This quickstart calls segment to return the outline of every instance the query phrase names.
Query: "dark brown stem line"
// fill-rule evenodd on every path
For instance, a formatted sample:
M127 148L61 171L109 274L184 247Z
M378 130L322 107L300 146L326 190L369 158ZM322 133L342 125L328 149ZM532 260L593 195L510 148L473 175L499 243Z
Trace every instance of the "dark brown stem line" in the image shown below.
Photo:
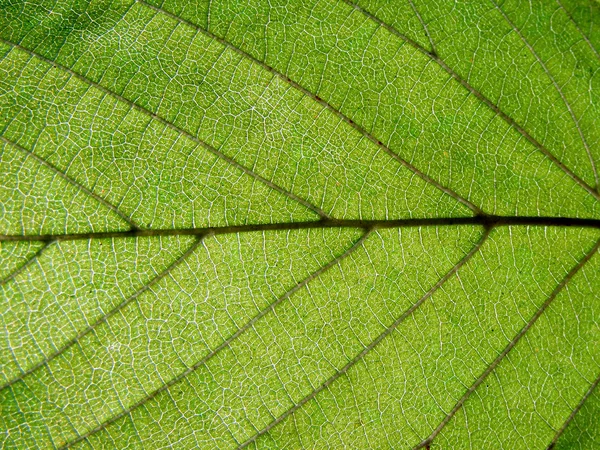
M199 235L190 248L166 268L133 294L129 297L125 299L115 307L82 330L76 335L53 352L34 365L6 383L0 385L0 391L13 385L41 367L46 365L51 361L65 352L79 341L85 336L90 333L103 323L123 309L127 305L135 300L170 273L198 248L206 234Z
M474 382L467 390L464 394L431 434L414 448L414 450L425 448L431 445L435 438L450 421L475 391L480 386L490 373L492 373L508 354L517 344L520 340L531 328L552 303L557 296L567 284L577 273L594 255L600 247L600 239L593 247L567 274L532 317L523 327L496 358Z
M40 164L54 172L64 180L112 211L122 219L133 229L141 229L141 227L126 214L119 209L119 208L81 184L61 170L44 159L32 151L27 149L3 136L0 136L0 140L22 152L36 160Z
M151 400L164 391L183 380L190 374L204 365L211 359L225 348L229 347L234 340L254 326L256 322L273 310L280 304L328 270L339 263L363 245L364 241L369 237L371 231L367 231L350 247L341 254L311 274L281 296L262 310L233 334L195 364L177 376L117 415L113 417L61 447L61 449L67 449L99 432L123 417L130 414L134 410Z
M327 219L316 221L311 221L284 223L272 223L176 229L154 229L63 234L27 235L0 235L0 241L60 241L117 238L169 236L185 236L194 235L199 236L210 233L215 235L264 231L290 230L324 228L351 228L374 229L399 228L435 226L477 225L491 228L501 226L534 226L567 227L600 228L600 219L559 217L533 216L505 216L486 215L471 217L455 217L400 219L381 220Z
M533 47L500 6L496 2L495 0L490 0L491 2L502 16L505 21L509 24L540 65L558 93L567 109L576 128L587 154L592 170L596 186L596 190L600 188L600 183L594 159L586 139L580 126L579 121L572 109L570 104L559 85L541 58L537 53Z
M328 218L328 216L323 210L284 188L261 176L236 161L194 135L170 122L157 114L111 90L99 83L90 79L83 75L22 45L8 41L0 37L0 42L22 51L54 67L67 73L85 83L92 86L97 89L149 117L190 140L224 161L276 191L299 203L315 213L322 218Z
M162 8L150 4L143 0L136 0L141 4L189 26L208 37L218 42L271 73L325 108L334 114L343 121L368 139L393 159L414 173L426 182L434 186L445 193L472 210L474 214L484 214L481 209L449 188L441 184L405 160L360 125L355 122L339 110L317 95L313 93L273 67L247 53L226 40L201 27Z
M569 425L574 419L577 414L581 409L584 405L588 398L592 395L594 391L600 383L600 373L595 380L591 385L578 404L574 409L558 431L556 433L552 441L547 448L547 450L551 450L555 448L556 444Z
M261 436L267 433L272 429L313 399L320 393L345 374L360 361L388 336L407 318L416 310L428 299L466 263L478 252L488 237L491 231L490 229L485 229L480 239L470 251L454 266L425 294L399 317L374 340L342 368L335 373L318 387L311 392L294 405L237 447L237 450L243 449L254 442Z
M600 193L595 189L589 185L558 159L542 144L538 141L513 119L479 91L472 86L456 72L446 64L444 60L435 53L430 52L415 41L401 33L396 29L383 21L358 5L349 0L342 0L347 4L363 14L396 36L405 41L414 48L422 53L438 64L453 78L457 81L490 109L504 120L508 124L515 129L525 138L548 158L558 167L573 180L600 201Z
M39 257L47 248L51 246L54 241L50 240L49 241L45 241L43 246L23 264L19 266L7 275L4 278L0 279L0 286L1 286L12 280L16 277L21 273Z

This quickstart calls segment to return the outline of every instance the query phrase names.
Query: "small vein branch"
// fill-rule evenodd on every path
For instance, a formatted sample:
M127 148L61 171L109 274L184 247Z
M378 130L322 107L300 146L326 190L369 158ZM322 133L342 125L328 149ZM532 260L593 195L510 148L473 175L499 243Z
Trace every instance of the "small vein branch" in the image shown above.
M326 228L350 228L375 229L435 226L448 226L471 225L492 228L502 226L538 226L600 228L600 219L586 218L555 217L537 216L507 216L485 215L486 216L464 217L420 218L410 219L371 220L349 219L326 219L318 221L312 221L234 225L229 226L171 229L153 229L79 233L32 235L0 235L0 241L64 241L115 238L150 237L163 236L187 236L191 235L200 236L210 233L217 235L221 234L244 233L248 232Z
M98 83L75 71L28 48L16 43L0 38L0 42L27 53L54 67L67 73L85 83L90 85L104 93L129 106L139 112L157 121L166 127L187 138L219 158L276 191L301 204L315 213L322 218L328 218L328 216L323 210L288 190L259 175L247 167L242 165L222 152L185 130L177 126L164 118Z
M294 81L286 75L278 71L273 67L247 53L243 50L235 46L230 42L195 24L172 13L159 7L150 4L143 0L136 0L140 3L154 10L195 29L210 38L215 40L243 57L260 66L322 106L334 114L343 121L368 139L389 156L397 162L411 171L426 182L434 186L470 209L475 214L483 214L482 210L474 204L449 188L441 184L401 157L364 128L355 122L349 117L320 97Z
M124 300L108 312L100 317L93 323L81 331L75 336L53 352L40 361L11 380L0 386L0 391L13 385L38 369L62 354L103 323L123 309L127 305L132 302L170 273L189 256L196 250L207 233L199 236L191 246L177 259L132 295Z
M19 266L10 273L0 280L0 287L16 277L21 273L38 258L39 258L42 253L56 241L45 241L43 246L23 264Z
M583 31L566 8L564 6L560 0L556 0L559 6L565 13L571 22L586 42L591 50L595 54L600 62L600 54L591 42L588 37Z
M415 5L413 1L412 0L408 0L411 7L417 18L421 24L427 37L430 44L432 54L437 54L437 50L436 49L431 35L430 34L427 26Z
M589 398L600 383L600 373L595 380L591 385L578 404L574 409L558 431L556 433L552 441L547 448L547 450L551 450L555 448L557 442L569 425L574 419L577 414L581 409L584 405L588 398Z
M205 364L216 355L224 349L230 346L232 342L248 330L253 327L255 323L270 312L274 310L277 306L314 280L357 250L371 234L370 230L364 233L355 243L341 254L311 274L281 296L262 310L233 334L195 364L151 393L120 413L107 420L93 429L79 436L72 441L65 444L61 449L67 449L84 440L96 433L104 429L124 416L128 415L134 410L146 403L182 380Z
M400 316L374 340L342 368L336 372L328 379L298 402L240 445L237 450L245 448L254 442L261 436L267 433L276 426L305 405L347 372L360 361L382 341L388 336L408 317L424 303L428 299L466 263L478 252L490 234L491 229L486 228L477 244L453 267L424 295Z
M132 230L136 230L141 229L141 227L117 207L104 198L98 195L75 180L61 170L32 151L27 149L3 136L0 136L0 140L22 152L34 159L40 164L48 168L70 184L74 186L88 196L94 199L104 206L111 210L115 213L127 223L129 224Z
M577 273L594 255L600 247L600 240L598 240L591 250L571 269L533 316L523 327L496 358L474 382L431 434L414 448L415 450L429 447L435 438L450 421L470 397L475 390L480 386L490 373L492 373L507 355L517 344L520 340L531 328L552 303L557 296L567 284Z
M558 159L542 144L531 135L520 125L512 118L463 78L449 66L445 62L437 53L430 52L415 41L400 32L395 28L388 24L350 0L342 0L347 4L363 14L393 34L406 42L414 48L438 64L452 77L495 113L499 116L508 124L515 129L526 139L548 158L561 170L575 182L587 191L597 199L600 200L600 193L595 189L589 185Z
M600 188L600 183L594 159L582 129L579 123L579 121L561 88L541 58L537 53L533 47L500 6L496 2L495 0L490 0L495 7L503 17L506 22L510 25L540 65L560 96L570 115L579 135L585 149L590 163L596 186L596 190Z

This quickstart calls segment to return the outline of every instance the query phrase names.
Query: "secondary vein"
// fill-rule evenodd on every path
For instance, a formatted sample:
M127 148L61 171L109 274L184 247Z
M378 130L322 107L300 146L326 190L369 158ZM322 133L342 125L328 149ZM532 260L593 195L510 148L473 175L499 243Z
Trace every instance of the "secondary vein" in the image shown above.
M99 432L118 420L146 403L182 380L205 364L216 355L226 348L230 346L232 342L248 330L254 326L254 324L284 301L334 266L338 265L341 261L350 255L363 245L364 241L368 238L371 232L367 231L351 246L338 256L302 280L257 314L228 338L199 361L174 378L164 384L149 394L121 412L61 447L61 449L67 449L84 440L93 434Z
M470 251L455 265L424 295L401 315L374 340L350 361L319 386L291 407L245 441L236 450L242 450L254 442L261 436L267 433L272 429L313 399L321 392L326 389L338 379L345 374L368 354L398 327L404 320L410 316L463 266L478 252L490 234L490 229L486 229L483 233L480 239Z
M0 286L4 285L16 277L41 256L41 255L47 248L51 246L54 241L45 241L43 246L37 250L37 252L30 257L25 263L17 267L4 277L5 278L0 279Z
M536 323L539 318L547 309L562 290L577 273L594 255L600 247L600 240L598 240L591 250L570 270L532 317L494 360L479 376L467 390L451 410L429 436L416 446L414 450L425 448L431 445L435 438L450 421L475 391L483 382L496 368L521 339L531 328Z
M548 77L564 103L575 126L585 149L590 163L596 186L596 189L600 189L600 182L596 165L587 141L584 135L578 120L570 104L559 85L544 62L532 46L525 37L495 0L490 0L494 6L502 16L504 20L508 23L540 65L547 77Z
M552 441L547 448L547 450L552 450L555 446L559 439L565 431L569 425L574 419L589 398L600 383L600 373L597 378L592 383L580 401L570 414L558 431L556 433Z
M565 13L571 22L580 34L595 55L600 62L600 54L591 42L587 35L583 31L574 19L572 15L565 7L560 0L556 0L559 6Z
M253 63L258 65L313 100L321 105L368 139L394 160L414 173L426 182L434 186L472 210L474 214L483 214L483 211L477 206L451 189L441 184L413 165L405 160L362 126L355 122L349 117L320 97L293 80L285 74L280 72L273 67L258 59L226 40L203 28L164 9L148 3L144 0L136 0L141 4L165 15L179 22L191 27L206 36L220 43Z
M129 225L134 230L142 228L135 221L122 211L118 207L89 189L63 171L32 151L25 148L4 136L0 136L0 141L2 141L23 153L36 160L40 164L48 168L70 184L74 186L79 190L84 193L115 213Z
M46 365L51 361L65 352L79 341L85 336L90 333L103 323L123 309L127 305L132 302L170 273L198 248L202 241L205 235L199 235L193 244L178 258L170 264L161 272L140 288L132 295L125 299L109 311L101 316L71 339L62 345L56 350L32 366L4 384L0 385L0 391L13 385L41 367Z
M61 64L19 44L0 38L0 42L17 49L35 57L56 68L63 71L88 84L108 95L138 111L191 140L219 158L276 191L299 203L315 213L322 218L328 218L328 216L322 209L288 190L259 175L247 167L242 165L222 152L185 130L180 128L171 122L140 105L107 88L101 84L92 80L68 67Z
M575 182L587 191L597 199L600 200L600 193L577 175L556 157L541 143L537 140L512 118L499 107L463 78L453 69L436 53L430 52L414 40L403 34L394 27L388 24L357 4L349 0L342 0L347 4L363 14L376 23L380 25L396 36L403 40L435 62L439 65L453 78L457 81L478 99L499 116L508 124L515 129Z

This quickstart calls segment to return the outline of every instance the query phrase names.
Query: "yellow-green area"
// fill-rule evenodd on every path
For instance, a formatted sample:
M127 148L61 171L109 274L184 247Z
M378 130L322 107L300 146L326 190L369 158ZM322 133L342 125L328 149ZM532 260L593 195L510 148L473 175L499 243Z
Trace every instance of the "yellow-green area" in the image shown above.
M600 357L600 7L592 0L495 0L456 2L449 0L62 0L0 0L0 448L271 449L322 448L396 449L424 447L435 449L592 449L600 445L599 399Z

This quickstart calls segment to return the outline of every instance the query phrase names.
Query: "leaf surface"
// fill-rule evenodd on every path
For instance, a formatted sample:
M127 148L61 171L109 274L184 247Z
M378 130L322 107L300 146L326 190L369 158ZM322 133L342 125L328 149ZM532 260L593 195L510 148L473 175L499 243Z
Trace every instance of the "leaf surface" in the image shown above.
M599 6L574 0L459 2L428 0L293 1L61 0L0 1L0 318L0 441L3 448L593 448L599 443L598 402L600 330L600 71Z

